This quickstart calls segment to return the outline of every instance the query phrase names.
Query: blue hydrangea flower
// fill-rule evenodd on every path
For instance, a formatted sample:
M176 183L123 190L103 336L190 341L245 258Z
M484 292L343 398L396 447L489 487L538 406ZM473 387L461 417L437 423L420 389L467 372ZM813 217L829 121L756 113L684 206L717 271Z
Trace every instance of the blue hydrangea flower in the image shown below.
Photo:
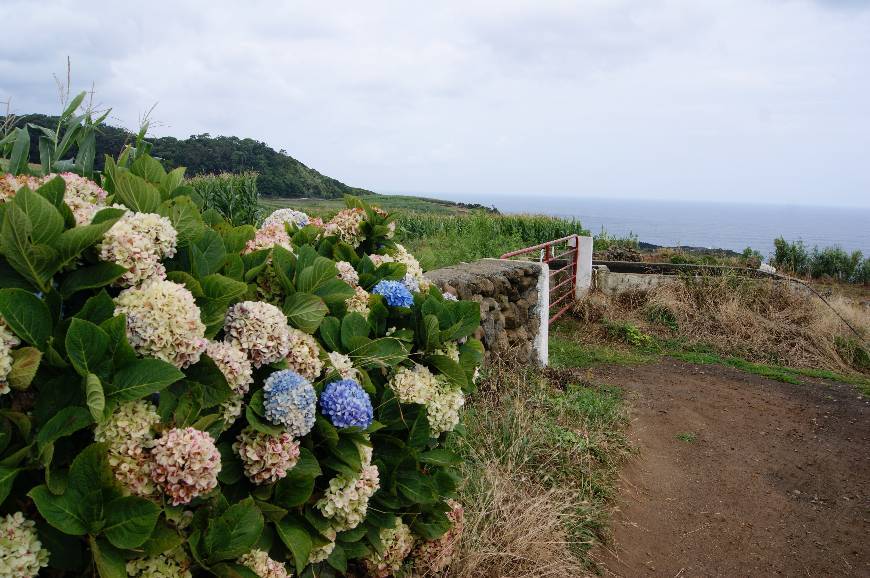
M373 408L369 396L357 381L350 379L344 379L329 383L321 394L320 401L322 413L329 418L332 424L337 428L358 427L364 429L371 425L373 418Z
M310 432L315 422L316 400L316 395L313 387L309 381L292 370L287 369L274 372L266 380L263 388L264 396L265 417L274 424L284 426L287 432L295 437L302 437Z
M373 293L382 295L389 306L398 307L411 307L413 304L413 296L407 287L401 281L392 281L382 280L376 284L372 290Z

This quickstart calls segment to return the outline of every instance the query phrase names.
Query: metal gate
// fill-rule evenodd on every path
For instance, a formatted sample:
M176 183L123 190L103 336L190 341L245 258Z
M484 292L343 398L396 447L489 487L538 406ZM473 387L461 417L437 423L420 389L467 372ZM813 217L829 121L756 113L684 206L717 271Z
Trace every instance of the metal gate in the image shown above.
M549 323L551 324L567 311L574 302L579 258L579 235L575 234L548 242L506 253L499 258L508 259L524 255L527 259L545 263L549 266Z

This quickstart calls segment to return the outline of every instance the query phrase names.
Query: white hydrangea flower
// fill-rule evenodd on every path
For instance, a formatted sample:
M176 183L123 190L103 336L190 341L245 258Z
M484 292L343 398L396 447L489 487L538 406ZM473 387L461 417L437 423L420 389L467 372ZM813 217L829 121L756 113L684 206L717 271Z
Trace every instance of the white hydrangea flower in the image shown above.
M255 368L278 361L286 356L290 348L290 329L285 315L279 308L266 302L256 301L244 301L236 304L227 310L224 327L227 342L231 343L245 352Z
M310 552L308 563L311 564L315 564L324 561L331 555L335 548L335 542L337 534L334 528L329 528L323 533L329 540L327 543L320 546L313 546Z
M358 286L354 288L355 293L354 296L345 301L348 312L356 312L367 318L370 312L369 303L369 293L362 288Z
M306 213L289 208L283 208L274 211L267 217L264 220L261 227L266 227L275 224L279 224L283 226L291 223L297 227L301 228L309 224L310 218Z
M265 225L256 231L255 237L247 242L243 253L247 254L259 250L280 246L292 252L292 242L283 223L273 223L268 225Z
M379 474L376 466L368 464L363 466L362 470L358 477L350 478L343 475L339 475L330 480L329 485L324 495L315 505L324 517L328 518L332 527L339 532L355 528L362 522L366 515L370 498L379 489Z
M328 354L329 361L331 366L339 375L343 379L357 379L359 373L357 369L354 368L350 357L339 352L335 351Z
M337 261L336 265L338 272L338 278L345 282L351 286L354 287L358 286L359 281L359 277L357 272L351 263L344 261Z
M362 223L365 219L365 210L358 208L344 209L338 213L325 225L324 232L325 236L336 236L356 249L363 239L360 228Z
M150 478L151 470L150 457L147 450L153 437L153 426L161 421L155 407L145 400L136 400L121 404L104 424L98 424L94 432L95 441L108 443L108 461L116 478L133 494L147 496L154 493L154 486Z
M460 353L457 344L454 342L449 342L442 344L441 348L440 348L434 352L438 355L442 355L448 357L454 361L458 363L460 359Z
M7 379L13 365L12 349L20 344L20 341L8 327L3 319L0 317L0 395L7 394L10 390Z
M397 370L387 384L394 393L401 403L411 404L413 403L425 405L431 401L438 386L437 380L427 367L417 364L412 368L403 367Z
M97 212L106 207L107 192L89 179L70 172L59 174L50 174L44 179L45 183L59 175L65 182L64 201L70 209L78 226L89 224Z
M288 368L293 370L304 377L312 381L321 374L323 363L320 359L320 347L316 340L313 336L294 328L289 328L289 348L286 358Z
M115 283L121 286L134 286L151 279L165 279L165 269L161 262L162 258L172 258L176 253L177 233L169 219L153 213L138 213L128 211L107 231L98 247L99 257L102 261L113 262L129 270Z
M151 280L140 287L124 289L115 299L115 315L125 315L127 322L127 335L131 346L141 355L156 357L181 368L196 363L207 346L207 341L204 337L205 327L200 318L200 311L191 293L183 285L166 280Z
M267 552L257 549L253 549L238 559L238 563L248 568L257 574L261 578L289 578L290 575L283 564L270 558Z
M49 552L43 548L38 536L34 522L25 518L20 511L0 519L0 576L8 578L32 578L38 575L41 568L48 566Z
M126 564L127 575L131 578L193 578L190 569L191 565L182 548L178 548L173 551L146 558L130 559Z
M441 433L452 431L458 425L460 418L460 412L465 402L465 398L461 389L451 387L443 380L439 379L434 395L426 405L427 417L432 435L436 436Z
M252 366L245 353L238 347L231 343L210 341L206 348L206 353L221 371L236 395L245 395L254 380L252 374Z

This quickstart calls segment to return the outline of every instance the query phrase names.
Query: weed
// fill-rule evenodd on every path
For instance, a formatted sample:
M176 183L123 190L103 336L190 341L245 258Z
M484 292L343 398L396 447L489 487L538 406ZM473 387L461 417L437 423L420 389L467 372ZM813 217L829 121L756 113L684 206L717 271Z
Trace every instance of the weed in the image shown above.
M550 363L556 367L590 367L603 364L632 365L651 362L655 360L655 356L646 353L629 350L623 350L605 345L585 344L568 337L557 336L550 337L549 344L549 353Z
M646 308L645 313L646 319L651 323L665 326L675 332L679 330L676 316L673 311L661 304L651 304Z
M676 435L676 439L688 443L693 443L697 441L697 434L688 431L686 432L681 432Z
M604 320L603 324L606 331L610 337L636 347L647 348L652 348L655 344L653 337L643 332L636 326L630 323L624 322L616 322Z

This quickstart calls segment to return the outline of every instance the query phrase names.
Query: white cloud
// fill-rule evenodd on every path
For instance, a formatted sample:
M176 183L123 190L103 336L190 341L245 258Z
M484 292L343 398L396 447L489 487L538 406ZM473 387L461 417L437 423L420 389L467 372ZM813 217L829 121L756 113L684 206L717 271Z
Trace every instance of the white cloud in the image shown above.
M159 134L232 134L258 138L345 182L378 190L442 192L522 193L796 201L870 204L870 171L865 156L870 147L870 76L870 10L849 1L725 0L704 3L670 0L410 2L153 2L146 4L44 1L35 10L31 2L3 0L0 10L8 23L0 65L0 100L11 96L17 112L56 111L51 73L63 70L66 54L72 57L74 77L85 88L94 80L100 102L114 107L115 118L129 127L156 101Z

